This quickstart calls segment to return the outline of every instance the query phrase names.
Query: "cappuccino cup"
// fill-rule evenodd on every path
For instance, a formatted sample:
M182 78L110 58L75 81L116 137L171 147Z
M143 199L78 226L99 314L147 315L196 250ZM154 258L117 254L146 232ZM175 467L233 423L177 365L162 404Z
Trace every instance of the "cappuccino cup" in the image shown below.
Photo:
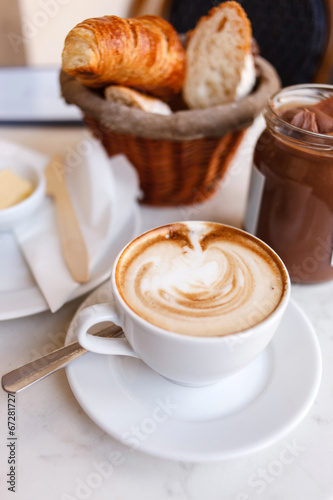
M217 223L197 221L187 221L162 226L146 232L129 243L120 253L113 266L110 282L113 301L88 307L79 313L75 326L75 333L80 344L89 351L111 355L124 355L137 357L161 375L174 382L186 385L198 386L214 383L244 368L264 350L271 340L282 318L290 296L290 280L285 265L274 251L262 241L240 229ZM122 327L125 339L103 338L88 333L89 329L98 323L107 321L112 322Z

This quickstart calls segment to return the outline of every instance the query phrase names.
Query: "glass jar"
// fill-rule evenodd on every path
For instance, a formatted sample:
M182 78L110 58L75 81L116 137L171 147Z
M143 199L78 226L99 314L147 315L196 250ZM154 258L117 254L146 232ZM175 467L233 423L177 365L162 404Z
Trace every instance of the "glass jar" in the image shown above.
M251 232L271 246L280 256L287 266L292 281L302 283L315 283L333 279L333 136L307 131L290 124L281 117L278 112L296 106L312 105L333 96L333 86L323 85L308 84L287 87L276 94L270 99L264 112L266 128L259 138L254 151L252 174L245 225L245 229Z

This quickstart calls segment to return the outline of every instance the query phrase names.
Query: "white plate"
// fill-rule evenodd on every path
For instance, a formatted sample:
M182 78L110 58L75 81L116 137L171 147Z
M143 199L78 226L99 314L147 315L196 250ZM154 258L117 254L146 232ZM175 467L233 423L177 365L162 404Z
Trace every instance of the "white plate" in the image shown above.
M56 67L6 67L0 69L0 123L13 123L35 124L39 123L55 125L65 123L82 124L82 112L75 106L68 106L63 98L61 97L59 79L60 68Z
M0 233L0 273L1 277L0 286L0 320L12 319L27 316L50 309L47 304L21 254L14 238L10 232L5 233ZM92 272L90 280L86 283L78 287L75 292L69 300L79 297L92 290L106 280L110 274L113 261L119 252L132 238L138 234L141 222L138 204L134 202L132 210L132 214L118 236L116 241L112 240L106 242L104 253Z
M196 462L228 459L249 453L271 444L291 431L304 417L312 405L320 385L321 373L321 354L316 335L309 321L300 308L291 300L277 333L263 354L242 371L217 384L202 388L187 388L173 384L154 372L142 362L134 358L107 356L89 353L67 367L67 376L74 395L89 417L105 431L131 448L164 458ZM79 309L109 298L108 284L104 284L92 293ZM74 341L73 328L74 317L67 334L66 342Z

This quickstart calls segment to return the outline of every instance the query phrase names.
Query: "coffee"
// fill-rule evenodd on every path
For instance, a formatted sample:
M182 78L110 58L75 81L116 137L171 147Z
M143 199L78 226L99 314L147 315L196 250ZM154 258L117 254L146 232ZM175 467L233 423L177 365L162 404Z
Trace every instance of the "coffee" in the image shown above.
M287 274L282 263L275 253L263 243L246 233L237 229L215 223L189 222L173 224L159 228L139 237L128 246L119 258L115 271L116 286L123 300L134 312L147 321L163 329L186 335L214 337L242 331L259 323L269 316L279 305L284 295L288 282Z

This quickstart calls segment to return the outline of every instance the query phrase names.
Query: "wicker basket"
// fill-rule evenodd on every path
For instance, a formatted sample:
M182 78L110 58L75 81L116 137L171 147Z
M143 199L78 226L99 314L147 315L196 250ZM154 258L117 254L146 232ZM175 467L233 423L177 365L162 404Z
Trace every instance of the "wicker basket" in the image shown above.
M106 101L101 94L82 85L78 81L62 72L60 76L62 94L68 104L75 104L82 110L87 124L94 134L102 143L109 156L124 153L137 170L143 195L142 203L158 206L183 205L199 203L209 198L217 189L241 141L246 129L263 109L268 98L279 89L280 82L275 70L267 61L259 57L256 60L259 77L255 90L247 97L234 103L201 110L184 110L175 112L169 116L158 115Z

